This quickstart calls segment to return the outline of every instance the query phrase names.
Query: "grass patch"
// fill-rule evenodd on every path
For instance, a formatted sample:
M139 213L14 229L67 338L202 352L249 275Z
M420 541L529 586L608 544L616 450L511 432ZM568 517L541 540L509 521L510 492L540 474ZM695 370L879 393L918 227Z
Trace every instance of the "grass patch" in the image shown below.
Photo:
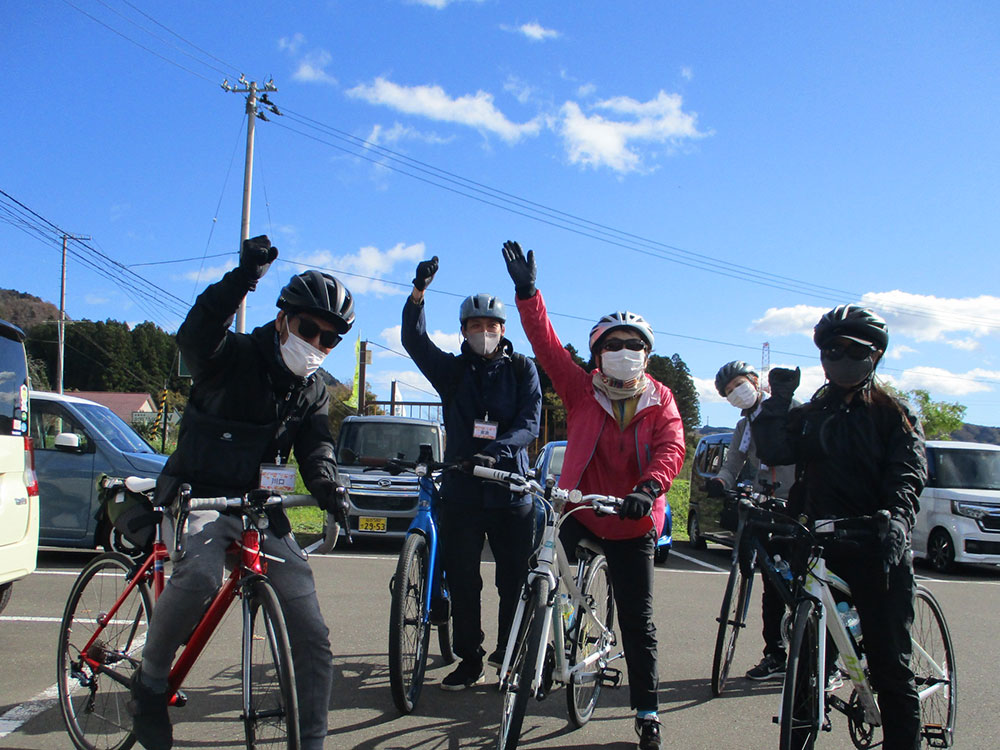
M690 491L690 480L677 478L673 482L668 492L667 499L671 506L673 538L675 540L688 540L687 525Z

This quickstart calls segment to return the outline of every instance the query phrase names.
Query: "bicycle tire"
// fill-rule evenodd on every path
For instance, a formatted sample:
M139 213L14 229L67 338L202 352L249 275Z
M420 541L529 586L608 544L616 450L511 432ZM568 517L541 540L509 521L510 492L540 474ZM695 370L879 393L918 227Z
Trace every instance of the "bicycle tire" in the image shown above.
M446 622L442 623L437 626L437 631L439 648L444 664L447 665L453 663L456 659L453 647L453 630L451 624L450 617Z
M410 714L415 707L421 692L426 665L430 630L424 606L427 588L428 548L426 540L421 534L413 533L406 538L397 562L391 601L389 628L389 670L391 691L394 704L402 714Z
M519 741L528 699L532 693L531 687L543 635L549 592L549 580L544 578L536 578L533 582L529 597L525 605L516 648L512 657L507 680L502 695L502 711L498 741L498 750L516 750Z
M95 618L110 611L125 589L134 566L133 561L118 552L100 554L85 566L77 578L68 597L59 629L57 663L57 687L61 713L73 745L80 750L126 750L136 742L132 732L132 718L126 707L131 697L129 683L138 666L152 607L150 592L145 582L139 582L119 608L114 619L104 627L100 637L91 647L89 655L103 664L97 671L82 659L81 650L99 628Z
M748 576L744 575L738 560L734 557L718 620L718 627L713 660L711 684L713 695L717 697L722 694L732 663L739 634L745 626L752 584L752 573Z
M243 602L242 672L243 719L247 750L286 748L294 750L299 749L299 729L297 696L292 659L285 620L276 592L266 578L254 577L245 584Z
M819 711L820 691L825 690L825 680L818 672L818 619L815 615L815 604L805 599L797 604L782 694L779 746L781 750L811 750L814 744L820 728L821 717Z
M581 592L584 599L590 603L596 618L609 630L613 630L615 611L612 583L608 573L608 566L605 556L597 556L588 564ZM581 727L589 721L596 707L601 691L601 682L596 676L592 682L581 683L578 676L573 676L566 692L570 719L577 728ZM594 623L584 616L582 607L575 613L576 625L568 662L572 666L595 650L603 648L606 644L603 633L593 634L592 629L596 630ZM599 661L592 669L599 670L605 665Z
M922 747L951 747L953 743L957 709L957 679L953 645L948 627L941 608L933 594L921 585L916 588L914 619L911 629L911 638L914 644L911 660L911 669L914 673L917 690L921 693L920 710Z

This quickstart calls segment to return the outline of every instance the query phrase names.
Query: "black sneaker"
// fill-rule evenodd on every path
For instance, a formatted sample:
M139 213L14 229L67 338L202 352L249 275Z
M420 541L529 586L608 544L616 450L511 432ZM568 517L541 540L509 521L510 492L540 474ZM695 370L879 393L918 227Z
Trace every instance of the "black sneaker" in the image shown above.
M172 729L167 708L167 696L165 692L155 692L142 683L140 678L141 670L136 670L132 677L130 686L132 698L128 706L133 719L133 732L138 742L147 750L170 750L172 746Z
M757 681L761 681L775 679L783 679L785 674L785 664L784 660L780 660L772 655L765 655L759 664L746 673L746 678Z
M478 684L485 682L485 678L482 661L462 660L456 668L440 682L441 689L451 691L459 691Z
M505 649L499 647L486 657L486 664L498 670L502 667L502 665L505 653Z
M639 750L660 750L661 746L660 737L660 724L658 718L645 718L641 719L636 716L635 723L635 731L639 735L638 746Z

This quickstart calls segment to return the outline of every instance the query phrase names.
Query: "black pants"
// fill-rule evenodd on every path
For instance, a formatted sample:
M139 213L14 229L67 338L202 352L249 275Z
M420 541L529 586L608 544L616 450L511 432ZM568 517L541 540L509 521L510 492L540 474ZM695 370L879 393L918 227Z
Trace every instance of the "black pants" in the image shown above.
M568 556L572 559L578 542L582 537L596 540L603 548L612 585L627 668L631 708L641 711L655 711L658 707L658 662L656 628L653 619L653 590L654 556L656 538L654 530L642 537L624 540L599 539L573 518L569 518L562 525L560 539Z
M505 647L522 586L526 578L534 528L534 507L529 504L516 507L484 508L479 502L443 502L439 507L440 540L443 563L452 603L453 650L462 659L481 660L485 653L481 646L483 639L481 612L482 579L480 573L480 562L484 541L488 539L495 562L495 583L500 598L497 627L499 648Z
M910 666L911 648L910 631L914 616L915 585L911 555L908 550L902 564L890 567L887 586L878 552L865 554L832 552L825 556L829 569L844 579L850 587L855 606L860 617L864 649L868 662L872 684L878 695L878 701L883 723L884 750L914 750L919 747L920 719L918 695Z

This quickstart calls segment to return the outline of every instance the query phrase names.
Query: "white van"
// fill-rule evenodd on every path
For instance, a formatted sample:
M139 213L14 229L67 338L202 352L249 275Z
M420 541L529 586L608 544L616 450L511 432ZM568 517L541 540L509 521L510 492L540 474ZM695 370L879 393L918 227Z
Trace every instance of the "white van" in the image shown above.
M38 486L34 471L33 448L29 433L29 385L23 332L14 325L0 319L0 611L5 607L10 598L13 582L28 575L35 570L39 535L39 507Z
M975 563L1000 564L1000 445L945 441L927 441L929 475L927 484L919 499L920 507L912 536L915 557L925 559L940 573L953 569L956 563Z

